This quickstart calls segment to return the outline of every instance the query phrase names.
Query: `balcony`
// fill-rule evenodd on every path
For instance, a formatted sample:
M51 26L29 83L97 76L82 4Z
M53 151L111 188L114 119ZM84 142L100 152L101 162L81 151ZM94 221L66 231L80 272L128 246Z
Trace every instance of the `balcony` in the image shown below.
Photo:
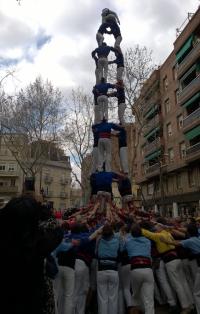
M191 161L195 161L195 160L200 158L200 142L194 145L189 147L186 151L186 161L190 162Z
M144 146L144 154L147 155L154 151L155 150L157 150L161 145L161 140L159 136L158 138L154 140L154 141L149 144L146 144L146 146Z
M159 174L160 172L160 165L159 163L155 163L154 165L147 167L145 173L146 171L146 177Z
M191 51L179 65L177 71L177 78L179 79L194 63L199 57L200 53L200 41L199 43L195 45L193 49Z
M17 171L2 171L4 170L0 171L0 177L18 177L19 176L19 172Z
M178 101L179 105L182 105L189 99L199 91L200 91L200 75L198 75L195 79L182 90L179 94Z
M145 102L144 100L143 115L143 116L147 114L146 113L151 109L151 107L155 106L155 105L160 103L160 93L158 89L151 98L147 101Z
M47 176L44 177L44 182L47 184L51 184L53 180L53 177Z
M50 198L53 197L53 192L51 191L47 191L49 192L44 192L43 196L46 198Z
M199 108L193 112L185 118L184 117L183 124L183 130L184 132L188 130L187 129L194 127L198 124L200 124L200 108Z
M67 198L67 193L65 192L60 192L60 197L63 198Z
M0 193L17 193L18 191L18 187L16 186L0 186Z
M160 122L161 121L160 116L158 113L157 115L150 120L144 128L144 134L146 134L150 132L154 127L158 126L158 125Z
M67 185L69 182L69 180L65 178L61 178L60 180L60 184L63 185Z

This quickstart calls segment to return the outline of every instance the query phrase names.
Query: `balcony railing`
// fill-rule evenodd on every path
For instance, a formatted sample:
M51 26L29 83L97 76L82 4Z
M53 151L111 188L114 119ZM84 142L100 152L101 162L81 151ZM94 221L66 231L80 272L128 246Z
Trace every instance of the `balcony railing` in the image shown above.
M178 101L180 105L181 105L194 95L196 93L200 90L200 76L199 74L196 78L181 91L180 92L178 97Z
M69 183L69 180L65 178L61 178L60 180L60 184L65 185Z
M48 184L52 183L53 179L53 177L47 176L44 177L44 182Z
M63 198L67 198L67 193L65 192L60 192L60 197Z
M200 41L199 43L195 45L193 49L191 51L184 59L179 65L177 71L177 77L180 78L186 71L196 60L198 57L199 59L200 51Z
M152 142L148 144L147 143L145 147L144 145L144 154L146 155L150 153L152 151L158 149L161 145L161 140L159 136L157 139L156 139Z
M53 197L53 192L51 191L47 191L49 192L44 192L43 196L46 198L50 198Z
M160 92L157 90L151 98L144 104L143 111L143 115L144 115L149 111L152 106L158 104L160 100Z
M200 119L200 108L199 108L193 112L185 118L184 117L183 124L183 128L185 128L190 125L194 122Z
M194 145L189 147L186 151L186 158L189 159L187 158L192 157L197 154L200 154L200 142Z
M18 187L16 186L0 186L0 193L17 193L18 191Z
M144 129L144 134L146 134L159 124L160 120L160 117L158 113L156 116L151 119Z
M155 165L150 166L147 168L146 169L146 173L147 175L152 173L155 172L159 172L160 170L160 164L158 163L153 164Z
M0 170L0 177L4 176L11 177L15 177L19 176L19 172L17 171L5 171L1 170L3 171Z

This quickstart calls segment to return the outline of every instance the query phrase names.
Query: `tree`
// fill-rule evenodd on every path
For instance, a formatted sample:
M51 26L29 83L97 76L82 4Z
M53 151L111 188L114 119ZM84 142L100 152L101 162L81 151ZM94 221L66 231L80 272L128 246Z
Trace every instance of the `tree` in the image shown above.
M85 187L85 180L88 175L90 171L91 163L91 158L90 154L92 150L92 127L94 111L93 98L89 95L84 92L81 88L77 88L76 90L72 90L71 96L69 99L67 109L67 115L65 127L65 130L63 134L63 139L66 141L67 147L72 159L72 163L74 164L74 169L72 169L72 173L75 180L80 186L84 195ZM81 181L80 174L82 172L82 179Z
M24 89L19 92L15 99L10 99L7 108L7 115L9 122L3 125L2 131L4 136L4 141L13 155L26 176L30 176L34 178L36 174L40 171L45 162L48 158L48 155L51 145L55 145L58 140L63 118L62 97L61 92L57 89L55 89L49 81L44 82L39 76L35 81L36 82L31 83Z

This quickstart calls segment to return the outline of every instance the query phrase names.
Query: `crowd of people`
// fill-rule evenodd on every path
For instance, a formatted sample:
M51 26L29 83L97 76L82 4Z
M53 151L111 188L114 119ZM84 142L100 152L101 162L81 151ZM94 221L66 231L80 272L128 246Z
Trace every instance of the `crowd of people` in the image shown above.
M68 220L58 224L49 209L43 207L30 197L23 196L12 200L0 211L0 246L2 254L1 259L1 304L5 314L44 313L53 314L70 314L97 313L101 314L144 313L151 314L155 313L155 304L168 305L168 313L200 313L200 251L199 222L193 218L186 220L159 217L140 210L129 212L125 210L116 210L108 213L91 211L91 208L77 211Z

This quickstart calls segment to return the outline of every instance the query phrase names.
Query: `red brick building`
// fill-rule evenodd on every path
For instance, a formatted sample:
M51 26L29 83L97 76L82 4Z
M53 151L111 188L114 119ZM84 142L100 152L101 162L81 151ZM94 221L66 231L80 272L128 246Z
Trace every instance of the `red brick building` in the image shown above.
M199 210L200 202L200 9L198 9L177 38L174 44L174 49L163 64L156 70L152 74L142 88L140 96L135 104L137 106L142 106L143 113L142 130L141 129L141 121L136 121L136 130L140 130L139 135L139 144L137 148L137 162L136 183L140 184L144 200L144 206L148 208L154 207L162 210L167 213L176 215L185 213L189 211Z

